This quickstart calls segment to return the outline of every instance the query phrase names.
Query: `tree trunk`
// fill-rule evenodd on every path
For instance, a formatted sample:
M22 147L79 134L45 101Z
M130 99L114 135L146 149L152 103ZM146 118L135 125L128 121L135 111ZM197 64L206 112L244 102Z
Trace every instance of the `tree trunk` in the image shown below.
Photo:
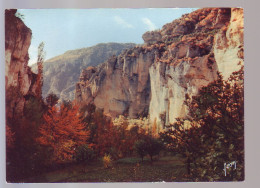
M190 174L190 165L191 161L189 157L187 159L187 172L189 176Z

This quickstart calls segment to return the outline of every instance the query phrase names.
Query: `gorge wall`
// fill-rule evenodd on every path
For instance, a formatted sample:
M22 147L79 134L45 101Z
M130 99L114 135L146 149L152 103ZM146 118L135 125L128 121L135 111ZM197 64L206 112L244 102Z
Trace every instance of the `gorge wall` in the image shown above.
M104 113L115 118L119 115L124 115L130 118L136 118L148 115L151 122L155 121L162 126L175 122L177 117L183 117L188 113L184 101L186 95L192 96L196 94L201 87L206 86L217 78L218 71L227 79L231 73L239 69L241 64L243 64L243 9L237 8L204 8L182 16L181 18L163 26L162 30L148 32L143 35L145 44L128 50L118 56L114 56L104 63L96 67L89 68L82 71L79 81L76 86L76 100L82 105L91 103L95 104L98 108L104 109Z
M6 103L7 107L6 109L6 113L10 118L14 118L23 114L24 107L28 96L37 96L36 92L39 89L36 83L37 75L33 73L28 65L29 56L28 51L31 41L32 32L23 22L21 19L15 16L17 10L11 9L5 11L5 77L6 99Z

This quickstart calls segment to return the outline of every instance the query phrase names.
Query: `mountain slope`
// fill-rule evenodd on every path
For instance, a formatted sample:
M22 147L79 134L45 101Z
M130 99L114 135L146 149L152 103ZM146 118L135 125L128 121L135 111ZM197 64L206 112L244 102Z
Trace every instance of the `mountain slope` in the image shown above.
M135 44L131 43L122 44L118 43L102 43L91 47L81 49L73 50L68 51L61 55L48 60L44 64L44 68L43 72L44 78L43 89L42 91L43 97L46 97L48 94L53 93L60 97L60 101L65 100L73 100L74 98L75 85L78 80L81 70L90 66L95 66L103 62L113 55L118 55L124 50L135 46ZM35 64L32 68L32 70L37 71L37 67Z

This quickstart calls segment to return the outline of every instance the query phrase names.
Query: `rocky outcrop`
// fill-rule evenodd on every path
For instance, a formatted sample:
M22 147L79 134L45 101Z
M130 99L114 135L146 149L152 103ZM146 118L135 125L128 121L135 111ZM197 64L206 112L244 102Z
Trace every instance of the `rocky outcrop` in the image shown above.
M5 11L5 80L6 96L8 108L7 109L7 114L12 115L18 115L23 113L23 111L27 96L36 96L35 92L38 86L35 84L37 77L37 75L33 73L28 65L29 56L28 51L31 41L32 32L23 22L21 19L15 16L17 10L11 9ZM12 113L8 112L11 109Z
M206 86L217 78L218 70L226 79L234 71L239 69L238 63L243 64L243 9L217 8L204 8L185 15L171 23L167 24L159 31L148 32L143 35L145 45L134 48L116 57L97 67L82 71L80 81L77 85L76 96L76 100L81 103L94 103L98 108L102 108L106 114L115 117L122 114L134 118L141 116L149 116L151 122L155 121L162 126L175 122L177 117L183 117L187 115L187 110L184 102L187 95L191 96L196 95L198 91L201 87Z
M59 97L61 102L64 100L74 100L75 92L75 86L77 82L80 75L81 70L86 68L89 66L96 66L104 62L112 55L119 55L123 50L131 48L136 45L132 43L127 43L123 44L119 43L102 43L91 47L68 51L63 54L53 58L44 62L43 67L43 76L44 78L42 92L44 97L51 93L55 94ZM38 69L36 63L32 68L34 70Z
M141 115L143 116L147 116L150 99L150 85L149 68L155 61L155 55L157 51L156 49L146 52L140 47L135 47L135 48L127 51L118 56L113 57L103 64L97 67L92 67L82 71L80 78L80 82L76 84L76 100L81 104L95 103L96 107L104 109L104 113L113 117L115 117L121 114L128 116L132 118L136 118Z
M142 37L145 43L150 44L161 42L162 42L162 36L160 31L149 31L145 33L144 33Z

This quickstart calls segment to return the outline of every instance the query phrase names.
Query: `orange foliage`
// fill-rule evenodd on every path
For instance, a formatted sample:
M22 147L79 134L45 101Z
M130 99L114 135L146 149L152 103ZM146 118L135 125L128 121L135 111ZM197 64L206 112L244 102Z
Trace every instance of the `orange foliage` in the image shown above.
M61 105L60 108L54 106L43 116L44 122L40 127L40 132L41 136L37 139L40 144L51 147L53 150L53 160L57 162L61 162L68 161L72 160L72 158L75 152L76 147L85 144L89 136L89 131L86 131L83 123L82 122L82 117L78 111L78 106L74 105L70 108Z
M113 135L112 125L113 126L111 121L108 120L98 121L99 120L97 116L96 119L97 117L96 121L97 127L97 132L95 136L95 146L94 146L100 155L105 155L103 154L110 152L108 151L112 146L112 137L116 135Z
M97 153L100 156L104 156L104 155L109 153L110 154L112 158L119 158L131 155L133 151L134 144L141 136L145 134L143 129L142 129L138 127L134 127L129 130L127 121L123 121L119 123L115 126L112 121L101 113L95 113L94 116L94 123L97 127L97 128L94 134L93 145L94 143L94 149Z

